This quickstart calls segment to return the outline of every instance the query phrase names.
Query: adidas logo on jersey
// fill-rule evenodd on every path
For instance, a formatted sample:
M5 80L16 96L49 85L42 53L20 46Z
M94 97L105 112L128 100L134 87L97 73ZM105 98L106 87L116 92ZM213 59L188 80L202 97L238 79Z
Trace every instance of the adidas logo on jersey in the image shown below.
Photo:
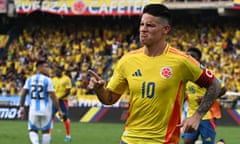
M136 71L131 75L134 77L141 77L142 75L141 71L139 70L141 69L137 69L137 71Z

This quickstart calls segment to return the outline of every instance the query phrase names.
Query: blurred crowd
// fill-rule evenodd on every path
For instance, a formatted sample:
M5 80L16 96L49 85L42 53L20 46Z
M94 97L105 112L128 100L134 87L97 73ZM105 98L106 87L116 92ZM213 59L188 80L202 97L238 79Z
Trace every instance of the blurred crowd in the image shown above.
M23 85L26 78L35 72L34 68L36 60L41 59L47 59L52 69L50 75L54 76L54 68L60 66L64 68L63 73L67 74L72 80L73 85L72 94L80 95L95 94L87 89L88 78L87 70L91 68L107 79L111 77L113 70L118 59L126 53L141 46L138 40L138 18L133 19L128 18L121 20L116 23L103 19L102 23L93 21L90 23L55 23L30 23L24 24L21 28L21 32L19 36L12 40L7 53L5 53L0 62L0 95L16 95ZM228 91L240 92L240 31L239 27L226 25L217 26L197 24L198 25L174 25L171 32L168 40L171 45L185 51L191 47L198 47L203 53L202 63L211 69L226 86Z

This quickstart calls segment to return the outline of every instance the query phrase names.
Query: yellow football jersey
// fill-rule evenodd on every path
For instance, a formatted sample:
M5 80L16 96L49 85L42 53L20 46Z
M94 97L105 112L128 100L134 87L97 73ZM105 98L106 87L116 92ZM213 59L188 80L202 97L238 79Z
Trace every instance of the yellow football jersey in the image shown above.
M176 49L168 45L167 45L163 54L155 57L150 57L144 54L144 47L133 51L123 57L118 63L114 72L113 76L107 86L108 89L119 94L123 94L126 89L129 89L130 96L129 105L129 114L126 123L125 131L124 131L122 139L128 143L134 143L131 139L135 137L137 138L141 137L142 138L152 139L160 143L178 143L180 135L180 128L175 126L181 122L181 114L185 88L187 81L196 81L201 82L205 80L206 75L202 74L205 72L205 68L201 66L197 61ZM199 77L205 77L203 79Z
M54 77L53 80L54 87L56 92L56 96L59 98L60 98L65 94L66 90L71 89L72 85L71 79L66 75L63 75L63 76L59 78L60 77ZM65 97L61 100L67 100L67 97Z

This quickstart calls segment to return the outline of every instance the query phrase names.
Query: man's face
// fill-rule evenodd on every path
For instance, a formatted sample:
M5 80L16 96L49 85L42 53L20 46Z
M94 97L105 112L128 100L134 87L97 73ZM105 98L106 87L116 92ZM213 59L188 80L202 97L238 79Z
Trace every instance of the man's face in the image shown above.
M144 13L142 16L140 24L140 29L139 27L140 35L140 42L145 45L151 45L160 41L163 37L163 35L166 35L170 29L169 30L169 25L163 25L161 21L161 18L153 16L147 13Z
M49 65L46 63L44 63L41 67L41 72L48 76L49 76L50 72L49 71Z
M57 78L58 77L61 77L62 75L62 70L58 68L57 68L55 73L56 73Z

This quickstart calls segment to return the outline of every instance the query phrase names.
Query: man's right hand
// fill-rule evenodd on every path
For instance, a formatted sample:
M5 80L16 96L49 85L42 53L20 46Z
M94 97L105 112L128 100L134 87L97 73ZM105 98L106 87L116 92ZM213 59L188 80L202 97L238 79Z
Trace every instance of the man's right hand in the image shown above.
M25 110L24 107L20 107L19 110L19 117L20 119L24 119L25 114Z
M62 111L63 110L58 110L58 114L61 119L63 118L64 114Z
M88 70L88 72L91 76L88 86L89 89L99 90L98 89L103 87L105 84L106 83L104 79L103 79L96 73L92 70Z

